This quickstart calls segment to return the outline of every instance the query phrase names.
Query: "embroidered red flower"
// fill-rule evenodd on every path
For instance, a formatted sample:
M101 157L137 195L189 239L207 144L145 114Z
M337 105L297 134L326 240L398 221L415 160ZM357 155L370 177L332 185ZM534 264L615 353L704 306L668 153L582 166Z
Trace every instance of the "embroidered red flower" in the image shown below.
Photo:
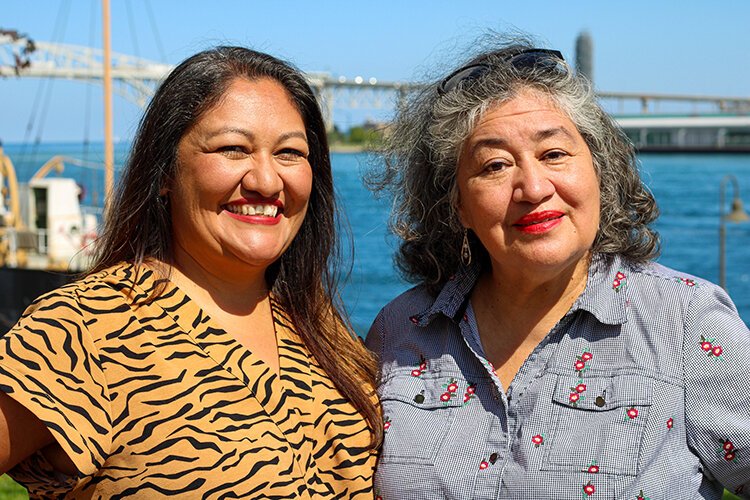
M458 387L458 385L454 382L451 383L447 385L447 391L453 393L457 391Z
M628 418L632 419L630 420L637 418L638 414L638 410L636 408L632 407L628 409L626 413Z
M425 370L426 372L427 364L425 358L422 356L420 356L420 362L419 367L413 370L412 369L411 375L414 377L420 377Z
M544 439L543 435L541 435L537 434L537 435L532 436L531 440L535 447L538 447L544 444Z
M674 424L673 418L669 418L666 423L667 429L671 430L673 427L673 422Z
M586 363L592 359L593 357L592 353L587 350L589 349L585 349L580 356L577 356L574 365L575 370L579 373L579 377L582 377L584 372L587 371Z
M446 402L450 401L452 394L448 392L444 392L446 393L441 394L440 399L442 402Z
M586 391L587 386L585 384L581 383L575 387L575 389L578 393L582 393Z
M728 440L727 440L723 443L722 447L724 451L728 452L734 450L734 446L732 442Z
M590 496L594 494L596 490L595 486L589 481L588 483L584 485L582 489L584 494L588 496Z
M696 285L696 283L693 279L685 278L679 278L680 281L686 285L690 287L692 287Z
M734 451L730 451L732 452L729 452L724 455L724 459L727 461L732 461L734 460L736 456Z
M613 279L612 287L615 291L619 293L619 292L624 286L627 278L626 276L623 272L619 271L616 275L614 281Z
M572 392L574 393L570 393L569 397L569 401L574 404L578 402L580 398L580 395L576 392Z
M636 500L650 500L650 498L645 496L642 489L636 497Z
M702 336L700 338L700 343L701 349L707 352L708 357L722 358L723 350L722 346L716 344L716 339L712 338L706 338Z
M590 473L595 474L599 473L599 466L594 463L593 463L588 467L587 472Z
M476 389L476 388L475 384L469 384L467 387L465 392L463 401L465 405L469 403L471 399L472 399L476 396L474 396Z
M488 462L483 460L480 464L479 467L480 470L483 470L488 468L489 464Z
M384 426L383 424L384 431L386 431L390 428L391 424L391 419L388 417L386 417L384 421Z

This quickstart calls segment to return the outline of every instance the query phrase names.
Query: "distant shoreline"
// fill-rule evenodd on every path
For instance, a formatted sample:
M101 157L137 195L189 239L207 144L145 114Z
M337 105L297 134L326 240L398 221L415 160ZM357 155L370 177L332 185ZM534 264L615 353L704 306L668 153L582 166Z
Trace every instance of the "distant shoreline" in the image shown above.
M334 153L357 153L366 152L370 150L362 145L349 144L329 144L330 151Z

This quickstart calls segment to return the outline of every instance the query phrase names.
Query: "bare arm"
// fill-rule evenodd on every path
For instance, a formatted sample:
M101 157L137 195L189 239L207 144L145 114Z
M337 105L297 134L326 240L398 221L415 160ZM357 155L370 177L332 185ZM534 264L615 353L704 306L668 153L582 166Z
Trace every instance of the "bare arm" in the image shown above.
M45 425L27 409L4 392L0 391L0 474L8 471L21 461L35 452L55 442L53 437Z

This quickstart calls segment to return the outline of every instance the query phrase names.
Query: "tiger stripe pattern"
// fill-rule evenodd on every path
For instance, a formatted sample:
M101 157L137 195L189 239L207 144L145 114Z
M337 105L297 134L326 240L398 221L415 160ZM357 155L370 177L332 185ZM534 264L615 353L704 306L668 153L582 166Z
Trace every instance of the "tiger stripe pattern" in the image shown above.
M310 354L278 304L272 301L280 364L279 375L220 327L178 288L144 265L137 273L132 265L123 263L46 294L29 307L20 321L0 339L0 387L43 421L80 472L73 478L56 473L39 452L14 467L8 474L28 489L31 498L150 498L168 496L191 498L372 498L372 476L376 456L368 447L371 435L364 419L338 390Z

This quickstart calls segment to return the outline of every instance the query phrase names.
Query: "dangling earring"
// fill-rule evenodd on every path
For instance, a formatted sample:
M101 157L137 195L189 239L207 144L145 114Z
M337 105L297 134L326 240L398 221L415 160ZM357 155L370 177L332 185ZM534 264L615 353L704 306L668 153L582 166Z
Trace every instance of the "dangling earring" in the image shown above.
M464 228L460 259L463 265L467 267L471 264L472 259L471 250L469 243L467 232L468 234L467 228Z

